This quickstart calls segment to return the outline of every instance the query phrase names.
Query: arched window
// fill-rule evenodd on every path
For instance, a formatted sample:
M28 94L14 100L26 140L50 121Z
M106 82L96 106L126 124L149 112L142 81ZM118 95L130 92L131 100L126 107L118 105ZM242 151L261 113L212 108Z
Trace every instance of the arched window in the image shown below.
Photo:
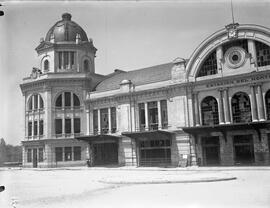
M270 90L268 90L265 96L265 103L267 116L267 120L270 120Z
M202 122L203 125L212 125L219 124L218 109L218 104L215 98L211 96L207 96L209 97L204 98L202 102L201 103Z
M55 107L62 107L62 94L61 94L57 97L56 101L55 105L57 106Z
M270 65L270 47L267 45L263 43L256 41L255 41L257 61L258 67L263 66Z
M36 110L42 110L44 107L44 103L42 98L40 94L34 94L29 98L28 105L28 109L29 111Z
M199 71L198 76L199 77L206 76L210 75L217 74L217 66L216 51L215 51L211 53L205 60Z
M70 108L73 107L79 107L80 105L80 101L78 97L75 93L69 92L64 92L59 95L58 96L55 102L55 105L57 108L62 107ZM72 103L72 99L73 97L73 101ZM61 98L63 97L64 99Z
M80 106L80 102L78 96L75 94L73 94L73 103L74 107L79 107Z
M232 108L233 122L236 123L244 123L251 122L252 120L251 111L251 107L249 97L246 93L241 92L237 92L232 98L231 102Z
M64 92L63 92L56 97L55 104L56 110L60 115L60 113L64 116L61 118L56 118L54 123L55 129L55 133L56 137L63 137L61 136L69 137L73 134L80 134L81 130L81 120L80 116L76 114L76 117L75 112L79 112L80 110L80 102L79 98L75 93L68 91ZM70 116L69 113L72 112L74 113L74 116ZM63 107L66 110L62 110ZM66 116L68 111L68 116Z
M44 62L44 71L48 71L49 69L49 61L46 59Z
M84 65L84 70L85 72L89 72L89 61L88 60L84 60L83 67Z

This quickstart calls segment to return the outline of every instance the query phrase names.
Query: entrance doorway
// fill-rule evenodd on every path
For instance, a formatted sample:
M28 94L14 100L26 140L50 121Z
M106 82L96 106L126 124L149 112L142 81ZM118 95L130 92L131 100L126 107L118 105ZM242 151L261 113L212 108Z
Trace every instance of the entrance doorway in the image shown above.
M139 163L140 166L167 166L171 165L171 140L169 139L154 139L156 140L151 140L139 141L139 154L140 158Z
M33 168L37 168L37 150L35 147L33 150Z
M94 145L93 143L94 156L93 165L97 165L95 166L102 165L114 165L118 164L118 144L116 143L95 143Z
M220 165L220 148L219 137L217 136L212 136L208 137L202 137L201 139L202 145L203 161L203 165L209 166L213 165Z
M235 164L237 165L254 163L254 148L253 141L253 137L250 133L250 135L238 135L234 136L233 140L234 144L234 156Z

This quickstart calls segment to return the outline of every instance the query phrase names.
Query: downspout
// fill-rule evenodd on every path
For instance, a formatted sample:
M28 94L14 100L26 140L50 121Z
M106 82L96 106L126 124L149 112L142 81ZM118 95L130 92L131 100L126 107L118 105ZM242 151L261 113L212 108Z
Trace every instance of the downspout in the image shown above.
M130 113L129 111L130 115L130 132L132 132L133 127L132 122L133 124L132 117L132 96L133 98L132 94L133 90L132 88L132 84L130 82L129 91L129 101L130 107L129 109ZM132 164L132 166L134 162L133 158L134 154L133 156L133 150L132 137L130 141L131 149Z

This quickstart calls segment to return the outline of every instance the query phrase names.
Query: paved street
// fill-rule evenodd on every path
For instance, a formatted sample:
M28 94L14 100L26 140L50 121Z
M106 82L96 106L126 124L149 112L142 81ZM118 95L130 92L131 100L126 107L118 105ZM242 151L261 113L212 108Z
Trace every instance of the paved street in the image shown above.
M183 169L135 168L131 169L111 168L80 168L60 169L56 170L50 169L38 169L8 170L6 169L0 170L0 185L6 185L6 190L0 193L0 207L12 207L12 202L14 207L58 207L149 207L186 207L190 208L213 207L236 207L255 208L257 207L270 208L270 167L262 167L246 168L242 167L240 168L203 168ZM228 179L233 179L235 176L237 180L230 180L214 182L205 182L209 180Z

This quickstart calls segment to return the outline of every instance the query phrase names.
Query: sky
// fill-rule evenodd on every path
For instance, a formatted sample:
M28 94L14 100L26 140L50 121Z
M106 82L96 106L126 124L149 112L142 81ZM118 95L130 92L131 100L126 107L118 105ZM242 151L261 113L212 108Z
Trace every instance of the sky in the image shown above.
M79 24L86 32L89 38L93 39L95 47L98 49L95 62L96 68L96 73L103 74L111 73L115 68L128 71L173 61L176 57L189 58L197 46L208 36L232 22L230 0L202 0L180 1L112 1L94 1L88 2L84 1L42 2L27 2L23 1L9 2L0 1L4 6L0 7L5 13L0 19L0 138L4 138L7 143L17 145L24 139L24 100L19 86L23 78L29 76L33 67L38 67L36 48L41 38L45 38L46 34L56 21L60 20L63 13L68 12L72 14L72 20ZM233 4L235 21L241 24L256 24L270 27L270 0L233 0Z

